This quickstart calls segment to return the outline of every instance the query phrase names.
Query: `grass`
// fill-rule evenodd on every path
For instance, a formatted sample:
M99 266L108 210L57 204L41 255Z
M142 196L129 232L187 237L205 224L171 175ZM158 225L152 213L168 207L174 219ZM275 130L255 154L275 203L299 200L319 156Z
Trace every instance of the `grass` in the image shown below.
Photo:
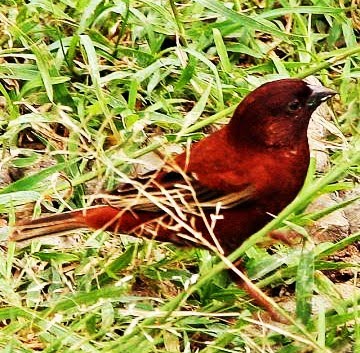
M332 106L334 131L326 137L330 166L327 171L317 171L312 163L303 191L275 220L250 238L228 258L232 261L242 257L250 277L256 279L259 287L276 295L281 287L294 293L296 319L289 326L263 322L252 315L261 310L249 302L247 296L230 281L222 270L229 264L227 258L219 261L206 250L187 250L168 245L100 232L77 233L70 244L51 245L35 240L23 248L6 241L6 226L2 230L3 246L0 261L0 347L3 352L202 352L330 352L355 351L360 348L359 293L356 289L358 264L341 258L336 261L331 256L359 241L360 234L355 232L338 242L317 244L307 239L301 249L278 244L269 251L255 245L272 229L286 225L306 235L306 225L335 210L349 206L347 201L311 214L306 214L305 207L321 194L355 189L354 183L359 177L359 114L360 84L359 12L355 1L224 1L213 0L175 1L86 0L82 1L56 0L4 0L0 5L0 119L2 155L1 170L0 210L10 225L24 213L39 215L41 211L53 212L87 206L92 202L91 193L114 188L119 180L119 173L132 174L137 158L153 150L176 144L182 146L202 138L211 129L225 123L242 97L261 83L275 78L316 76L327 86L341 93ZM346 269L351 272L352 294L344 300L338 290L336 279L326 275ZM312 308L313 300L320 295L328 304Z

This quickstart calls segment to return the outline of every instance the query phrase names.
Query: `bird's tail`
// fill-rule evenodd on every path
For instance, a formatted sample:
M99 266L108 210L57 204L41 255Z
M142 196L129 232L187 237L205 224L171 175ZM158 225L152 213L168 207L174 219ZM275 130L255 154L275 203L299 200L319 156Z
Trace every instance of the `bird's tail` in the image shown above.
M10 235L9 240L16 241L21 241L47 235L58 235L61 233L81 228L108 230L108 231L128 233L131 232L139 226L157 217L158 213L144 212L139 212L135 213L129 210L123 210L109 206L96 206L90 208L66 212L43 217L37 219L31 220L20 221L15 224Z
M69 212L61 213L43 217L34 220L18 221L13 228L9 239L13 241L20 241L42 236L58 234L63 232L77 229L87 227L86 221L81 211L71 211Z

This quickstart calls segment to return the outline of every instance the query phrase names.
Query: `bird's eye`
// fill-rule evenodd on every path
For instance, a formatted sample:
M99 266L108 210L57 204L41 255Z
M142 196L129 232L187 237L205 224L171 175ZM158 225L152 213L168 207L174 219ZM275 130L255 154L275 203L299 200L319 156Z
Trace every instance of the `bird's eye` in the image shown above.
M301 105L299 101L297 100L295 100L291 102L288 105L288 109L293 112L296 111L301 108Z

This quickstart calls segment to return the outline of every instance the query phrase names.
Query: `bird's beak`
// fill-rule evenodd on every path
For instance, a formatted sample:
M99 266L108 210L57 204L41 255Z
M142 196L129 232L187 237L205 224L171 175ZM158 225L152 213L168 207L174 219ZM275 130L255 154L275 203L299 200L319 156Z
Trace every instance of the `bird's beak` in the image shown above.
M333 90L320 85L314 85L308 84L308 86L311 90L311 93L309 98L307 101L307 105L310 107L316 107L330 98L336 94L337 94L337 92Z

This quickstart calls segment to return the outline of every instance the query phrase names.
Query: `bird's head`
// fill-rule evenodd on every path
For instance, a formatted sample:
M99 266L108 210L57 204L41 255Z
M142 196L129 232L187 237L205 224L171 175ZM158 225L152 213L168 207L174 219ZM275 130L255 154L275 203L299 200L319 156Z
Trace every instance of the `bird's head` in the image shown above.
M240 104L236 110L230 124L230 131L234 132L234 137L251 140L256 144L272 147L280 147L288 145L294 142L298 138L306 138L306 134L308 125L311 115L317 107L335 94L337 92L322 86L311 85L300 79L283 79L263 84L248 95Z

